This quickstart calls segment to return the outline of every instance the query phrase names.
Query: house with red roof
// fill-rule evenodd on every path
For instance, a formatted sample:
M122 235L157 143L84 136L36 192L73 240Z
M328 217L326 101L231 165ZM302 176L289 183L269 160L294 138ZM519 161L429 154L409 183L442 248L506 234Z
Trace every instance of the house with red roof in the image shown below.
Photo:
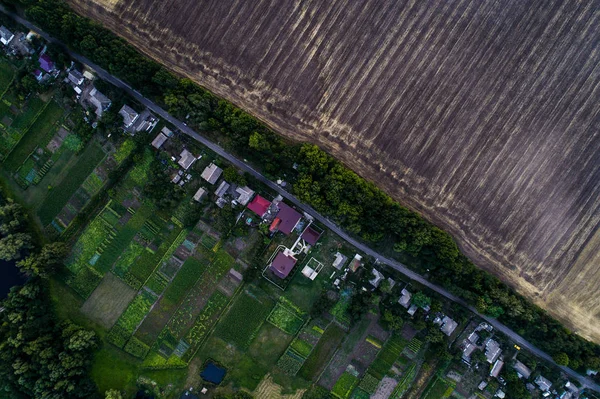
M270 270L278 277L282 279L286 278L294 267L297 261L293 254L289 249L285 248L277 254L271 263Z
M247 205L248 209L249 209L262 218L267 212L270 206L271 206L271 202L264 198L259 195L256 195L252 201Z
M270 231L280 231L286 235L289 235L294 229L300 221L302 217L302 215L294 209L282 202L278 202L277 207L279 208L279 212L277 214L270 227Z
M305 228L305 229L302 234L301 237L307 244L311 245L315 245L322 233L318 231L310 225Z

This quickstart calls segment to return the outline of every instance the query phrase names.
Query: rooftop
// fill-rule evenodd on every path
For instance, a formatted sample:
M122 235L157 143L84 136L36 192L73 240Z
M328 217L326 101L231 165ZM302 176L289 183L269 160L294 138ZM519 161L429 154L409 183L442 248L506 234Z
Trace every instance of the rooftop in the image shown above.
M357 253L350 263L349 267L352 272L356 272L357 269L361 266L362 262L362 256L358 254Z
M75 69L73 69L69 72L68 77L69 81L76 85L80 85L84 80L82 73Z
M152 146L157 149L160 149L164 143L165 143L168 138L166 135L161 132L154 138L154 139L152 142Z
M279 211L275 217L281 221L278 226L278 230L287 235L289 235L296 226L301 219L302 215L294 209L281 201L278 205Z
M504 364L504 362L500 360L496 360L496 361L490 372L490 376L497 378L499 374Z
M449 336L452 334L458 325L458 323L454 321L454 320L447 316L444 316L442 320L442 326L440 330L446 335Z
M51 59L47 54L42 54L39 58L40 68L45 71L49 73L54 71L55 69L54 63Z
M215 195L218 197L223 197L227 191L230 187L230 184L223 180L215 192Z
M124 106L120 109L119 113L123 118L123 122L126 128L130 127L136 121L139 116L137 112L127 105L122 105Z
M321 233L317 231L309 225L303 232L301 238L307 243L311 245L315 245L321 235Z
M549 380L544 377L540 375L534 381L542 391L547 391L551 388L552 384Z
M272 203L259 195L256 195L253 200L249 203L247 207L252 211L261 217L266 213L269 208L271 204Z
M180 160L179 158L178 164L185 170L189 169L190 166L196 161L196 157L189 151L185 149L181 152L180 156Z
M8 42L10 42L14 36L13 33L4 26L0 26L0 41L4 44L8 44Z
M526 365L519 361L516 361L513 367L518 374L528 380L531 374L531 371Z
M203 187L199 188L193 197L194 200L199 202L202 198L205 195L206 191Z
M405 308L408 308L410 304L410 302L412 295L406 288L404 288L401 293L402 293L402 296L399 298L398 303Z
M374 268L372 271L372 272L374 276L369 282L373 287L377 288L382 280L384 279L384 276L378 270Z
M339 252L338 251L335 255L335 259L332 265L333 265L333 267L340 271L342 267L343 267L347 260L347 257Z
M205 180L211 184L215 184L216 182L219 178L222 172L222 169L217 166L213 163L212 163L206 167L202 173L201 177Z
M254 194L254 191L249 188L248 186L243 186L245 187L237 187L235 191L239 195L236 199L237 202L244 206L246 206Z
M296 260L288 249L283 250L285 251L280 251L276 256L272 262L270 268L277 276L283 279L287 277L295 265L297 260Z
M494 340L490 338L488 338L485 343L485 347L486 347L485 353L487 360L490 364L494 363L500 355L501 351L501 349L498 343Z

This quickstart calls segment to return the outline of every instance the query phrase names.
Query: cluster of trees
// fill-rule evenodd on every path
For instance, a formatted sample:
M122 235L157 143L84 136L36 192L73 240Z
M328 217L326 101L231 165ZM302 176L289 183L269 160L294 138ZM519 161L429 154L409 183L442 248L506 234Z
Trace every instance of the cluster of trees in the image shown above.
M32 248L32 238L29 232L25 217L21 205L10 199L6 199L0 198L2 205L0 205L0 259L7 261L11 261L19 259L28 250Z
M376 246L391 247L414 267L422 272L427 271L434 281L473 304L482 313L496 317L541 348L575 369L600 364L600 347L570 332L543 311L515 293L498 279L479 269L463 255L450 235L428 222L419 215L398 204L371 183L364 180L314 145L290 145L257 120L228 102L218 98L187 79L179 79L154 62L141 55L131 46L98 24L77 15L62 0L22 0L29 18L73 48L162 104L177 116L186 120L190 126L219 134L218 139L239 154L261 165L268 176L284 176L294 171L293 166L297 162L298 175L294 187L294 193L322 213L329 216L351 232Z
M63 399L64 398L90 398L96 396L96 387L87 375L91 362L91 354L97 345L97 339L94 332L85 330L71 323L58 323L55 319L45 285L39 278L34 278L25 285L12 290L8 297L3 303L4 310L0 315L0 389L2 397Z

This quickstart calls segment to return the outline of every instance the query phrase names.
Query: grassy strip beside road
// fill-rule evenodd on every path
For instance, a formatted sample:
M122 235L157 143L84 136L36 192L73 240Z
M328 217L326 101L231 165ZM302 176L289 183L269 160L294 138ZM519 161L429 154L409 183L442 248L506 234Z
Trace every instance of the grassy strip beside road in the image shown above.
M100 161L104 158L105 154L101 147L94 143L88 146L71 169L69 175L62 180L63 181L51 191L38 211L38 215L43 225L48 225L56 216L87 177L96 167Z

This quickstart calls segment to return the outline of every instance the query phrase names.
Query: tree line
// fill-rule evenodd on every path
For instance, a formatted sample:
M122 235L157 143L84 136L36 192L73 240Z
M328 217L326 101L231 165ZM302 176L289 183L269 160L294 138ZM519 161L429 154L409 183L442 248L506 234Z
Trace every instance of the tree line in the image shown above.
M25 7L27 17L72 48L130 84L165 107L169 112L186 121L190 126L206 132L224 143L227 149L260 165L267 176L296 176L292 191L302 200L337 222L350 232L377 247L390 246L414 268L421 272L428 271L431 280L471 303L482 313L497 318L538 347L554 356L559 363L581 371L587 367L600 369L600 347L571 332L541 309L516 293L497 278L478 268L460 252L452 237L417 214L400 205L373 184L363 179L314 145L303 145L286 142L258 120L226 101L217 97L187 79L178 78L155 62L148 59L123 40L100 25L76 14L62 0L23 0L19 4Z

